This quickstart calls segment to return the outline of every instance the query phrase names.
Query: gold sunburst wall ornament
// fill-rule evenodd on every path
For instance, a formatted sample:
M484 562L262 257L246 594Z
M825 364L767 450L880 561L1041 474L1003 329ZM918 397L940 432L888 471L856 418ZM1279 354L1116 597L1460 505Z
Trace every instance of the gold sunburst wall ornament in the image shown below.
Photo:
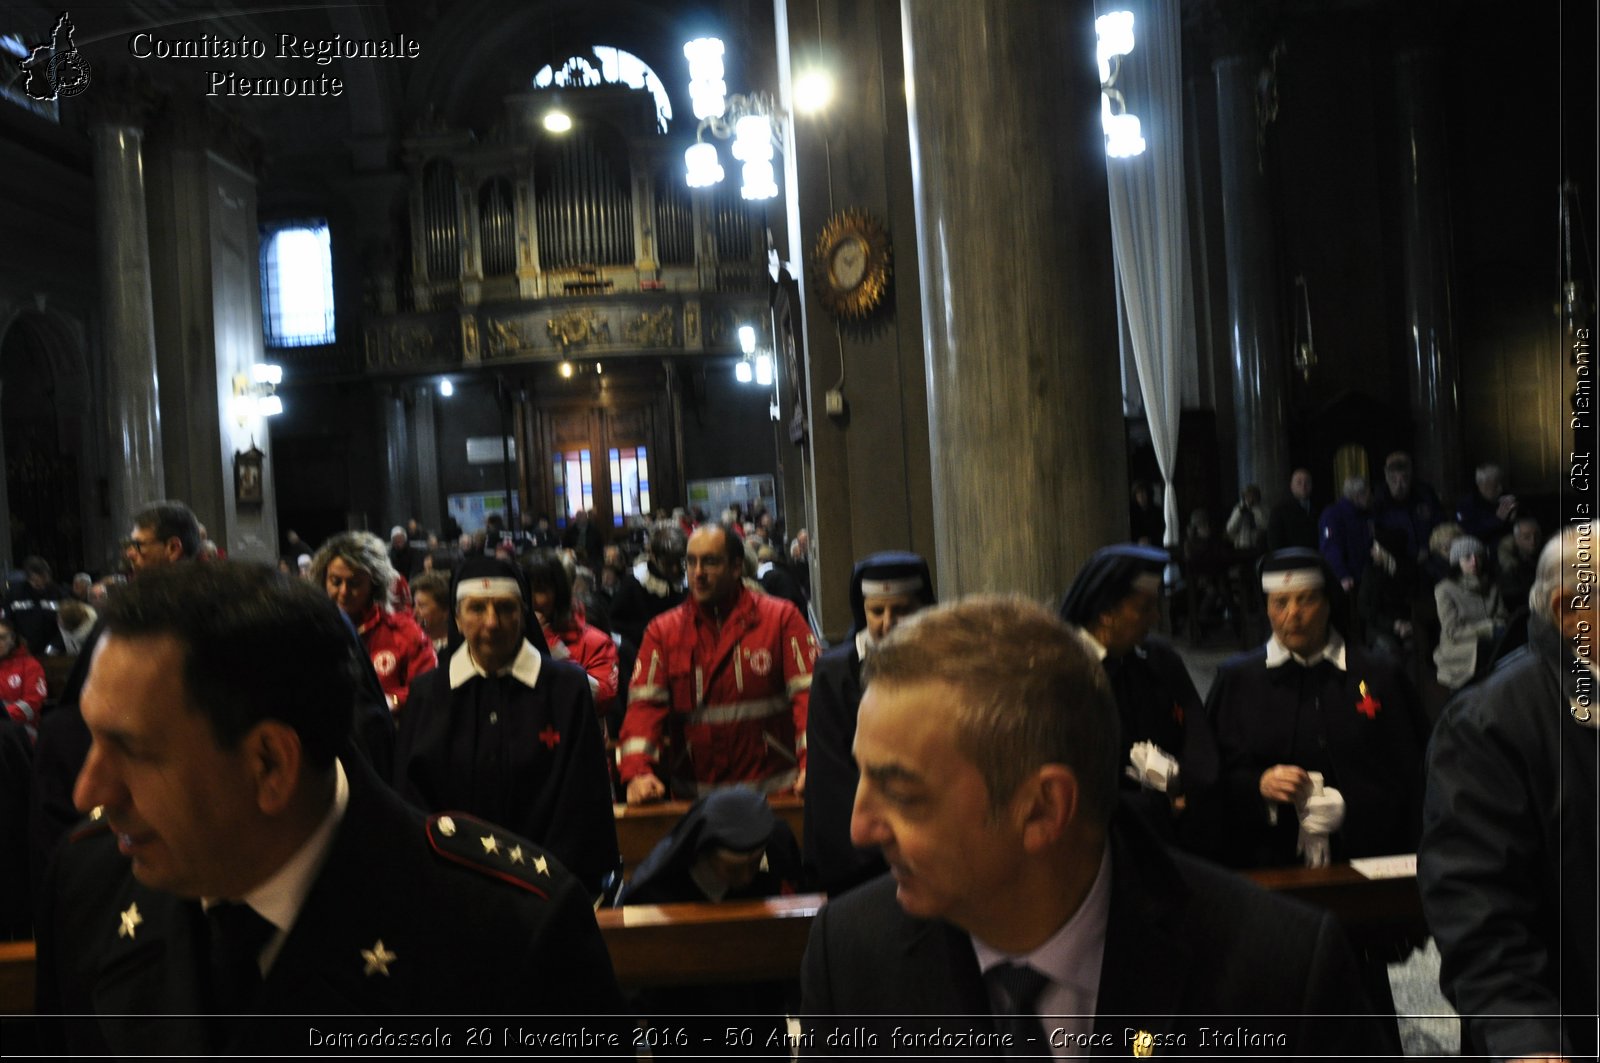
M892 248L889 235L882 223L864 211L849 210L834 215L824 226L814 246L810 261L814 286L825 309L839 318L862 319L875 311L884 301L892 274Z

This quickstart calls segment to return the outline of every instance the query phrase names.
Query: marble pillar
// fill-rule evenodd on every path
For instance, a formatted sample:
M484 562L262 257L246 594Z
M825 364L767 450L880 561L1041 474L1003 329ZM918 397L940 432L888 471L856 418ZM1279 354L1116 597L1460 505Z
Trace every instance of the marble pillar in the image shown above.
M1416 477L1431 483L1448 499L1468 488L1460 464L1463 460L1457 357L1451 322L1450 229L1446 149L1437 57L1430 51L1410 50L1397 55L1395 87L1396 119L1402 156L1399 162L1403 181L1400 218L1404 287L1406 374L1411 418L1415 431L1412 453Z
M1084 0L901 0L926 364L938 581L941 599L983 591L1020 591L1039 600L1055 602L1093 549L1127 536L1127 475L1118 365L1116 306L1092 4Z
M145 503L166 497L163 462L144 174L142 126L132 122L105 118L91 124L99 268L110 427L110 499L112 528L120 533L131 526L131 515Z
M397 524L402 525L416 513L415 498L411 488L411 442L404 389L387 388L380 391L383 432L384 512L378 523L378 532L386 538L389 528Z
M1272 221L1258 140L1257 79L1261 63L1251 56L1238 55L1217 60L1212 68L1216 79L1218 140L1227 290L1227 303L1238 484L1283 485L1289 478L1287 405L1286 344L1280 335Z
M440 492L439 458L437 440L435 393L431 386L423 385L416 388L414 398L411 443L415 455L417 484L416 515L428 529L442 529L446 511Z

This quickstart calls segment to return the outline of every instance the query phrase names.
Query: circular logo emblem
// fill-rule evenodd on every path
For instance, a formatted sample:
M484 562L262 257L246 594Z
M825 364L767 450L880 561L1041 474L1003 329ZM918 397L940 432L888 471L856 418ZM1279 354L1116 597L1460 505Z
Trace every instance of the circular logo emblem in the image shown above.
M392 651L386 650L381 650L373 655L372 660L376 672L382 677L386 677L394 673L396 665L396 658Z
M75 50L58 54L53 57L48 68L48 77L55 94L62 98L70 98L82 94L90 83L90 67Z
M771 671L772 663L771 651L763 647L752 650L749 654L749 661L751 669L755 674L765 676Z
M21 686L21 676L18 674L13 674L8 677L9 681L9 685L13 688L17 688Z

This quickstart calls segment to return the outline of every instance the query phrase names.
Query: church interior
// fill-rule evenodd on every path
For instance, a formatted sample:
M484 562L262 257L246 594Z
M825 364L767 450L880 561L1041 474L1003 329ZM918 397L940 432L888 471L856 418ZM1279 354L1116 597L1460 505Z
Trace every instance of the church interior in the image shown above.
M912 549L934 560L941 596L992 588L1056 597L1091 550L1125 538L1129 480L1171 484L1167 524L1205 507L1219 519L1247 482L1278 499L1295 467L1311 470L1320 506L1351 472L1379 476L1384 454L1404 448L1444 499L1470 489L1474 466L1498 461L1511 488L1552 527L1568 478L1570 338L1593 321L1595 198L1594 11L1586 5L1360 0L1212 0L1116 5L1036 0L540 0L423 0L323 7L153 1L72 6L12 3L5 14L0 186L0 369L5 476L0 555L45 557L58 573L114 571L131 511L153 497L185 499L229 556L275 561L291 528L312 544L342 529L548 515L558 527L588 508L609 539L655 511L759 502L811 537L814 605L827 638L844 633L851 560L876 549ZM1137 12L1128 49L1097 71L1096 17L1115 6ZM1108 158L1113 114L1144 116L1140 151ZM707 79L726 95L721 117L696 118ZM702 188L685 179L690 154L726 174ZM741 140L740 116L764 132Z

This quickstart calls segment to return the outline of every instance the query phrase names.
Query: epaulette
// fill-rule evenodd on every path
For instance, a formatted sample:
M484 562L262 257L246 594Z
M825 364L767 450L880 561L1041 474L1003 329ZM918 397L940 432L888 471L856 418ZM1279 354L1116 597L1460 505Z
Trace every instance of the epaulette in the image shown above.
M95 806L86 817L77 824L68 836L68 843L75 843L90 837L109 832L111 828L109 822L104 815L103 806Z
M425 822L426 838L437 857L474 870L547 899L556 875L562 872L559 863L539 846L491 823L463 813L451 812L429 816Z

